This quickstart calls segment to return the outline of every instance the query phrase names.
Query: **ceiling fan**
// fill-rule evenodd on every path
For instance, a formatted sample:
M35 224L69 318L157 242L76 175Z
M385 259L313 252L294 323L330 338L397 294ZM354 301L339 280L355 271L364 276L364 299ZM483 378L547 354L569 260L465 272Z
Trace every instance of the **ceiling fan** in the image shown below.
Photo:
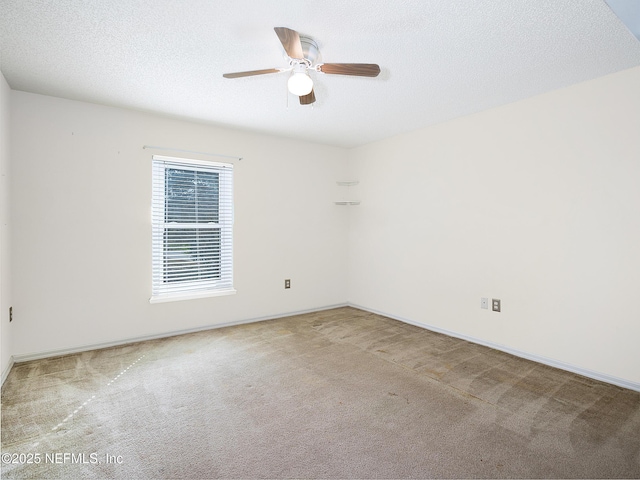
M299 96L300 104L304 105L313 104L316 100L313 88L313 81L308 74L309 71L319 72L325 74L333 74L372 77L376 77L380 72L380 67L376 64L352 63L322 63L314 64L319 54L318 45L312 38L300 35L297 31L282 27L275 27L274 29L288 57L289 66L285 68L275 68L222 74L226 78L235 78L291 71L292 73L288 81L288 89L293 94Z

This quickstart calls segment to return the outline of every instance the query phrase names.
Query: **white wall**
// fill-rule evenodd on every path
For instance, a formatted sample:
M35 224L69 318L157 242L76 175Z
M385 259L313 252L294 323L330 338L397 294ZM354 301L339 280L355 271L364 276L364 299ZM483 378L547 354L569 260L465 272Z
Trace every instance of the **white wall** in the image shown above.
M348 210L333 205L335 181L341 178L346 168L346 150L152 116L137 112L13 91L11 99L13 214L14 355L27 355L274 315L346 303L346 258ZM144 144L242 156L235 164L234 274L237 295L151 305L151 247L150 212L152 151L142 149ZM292 289L284 290L284 278L292 279Z
M350 154L351 177L360 181L356 194L363 204L350 210L349 257L349 301L353 304L609 376L640 384L640 135L640 67L572 87L355 149ZM502 299L502 313L479 309L481 296Z
M0 71L0 365L3 379L9 368L13 351L12 346L12 330L13 324L9 324L9 309L12 304L10 239L11 235L10 208L10 129L9 125L10 111L10 89L4 77Z
M346 301L400 318L639 384L640 292L640 104L640 67L350 151L158 117L136 112L8 90L5 82L0 87L4 123L11 104L12 282L8 284L8 241L5 227L2 239L2 368L8 361L8 352L24 356L340 304ZM244 156L236 165L235 281L238 295L150 305L150 150L141 149L146 144ZM348 179L361 181L352 194L363 203L357 207L336 207L332 201L342 194L333 182ZM500 298L504 305L501 314L479 309L480 297ZM8 287L12 287L14 312L11 340L7 332ZM7 180L3 184L3 220L7 218ZM1 156L4 173L10 156L5 149ZM292 290L283 290L283 278L292 278ZM0 130L5 148L9 130L2 125Z

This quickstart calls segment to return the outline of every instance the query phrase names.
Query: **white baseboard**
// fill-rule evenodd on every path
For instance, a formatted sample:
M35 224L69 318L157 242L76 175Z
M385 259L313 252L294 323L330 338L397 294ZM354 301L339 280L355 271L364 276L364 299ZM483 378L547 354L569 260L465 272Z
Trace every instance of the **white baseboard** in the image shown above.
M2 375L0 385L3 385L11 370L14 364L14 358L12 355L9 360L9 362L7 366L2 373Z
M126 338L110 342L80 345L62 349L14 355L6 374L7 376L13 363L20 363L29 361L55 357L116 346L139 342L142 341L164 338L180 335L244 324L253 323L309 313L311 313L349 306L345 303L304 310L254 318L212 325L203 326L190 329L178 330L143 336ZM5 378L5 373L3 371L3 383Z
M444 329L431 325L368 308L360 305L349 303L348 306L387 317L396 320L432 331L468 341L472 343L478 344L539 363L570 372L586 377L632 390L640 392L640 383L630 381L602 373L589 370L559 361L534 354L522 351L509 347L449 330Z

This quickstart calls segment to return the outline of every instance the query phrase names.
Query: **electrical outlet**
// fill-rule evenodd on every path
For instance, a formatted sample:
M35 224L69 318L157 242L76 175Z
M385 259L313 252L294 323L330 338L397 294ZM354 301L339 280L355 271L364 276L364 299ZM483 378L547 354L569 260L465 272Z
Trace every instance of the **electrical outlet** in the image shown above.
M12 317L13 307L11 307L13 306L9 307L9 321L12 322Z
M482 297L481 300L481 308L484 309L488 309L488 298Z
M492 299L492 310L496 312L500 312L501 310L501 300L497 299Z
M285 287L283 288L287 289L291 288L291 280L289 279L285 279Z

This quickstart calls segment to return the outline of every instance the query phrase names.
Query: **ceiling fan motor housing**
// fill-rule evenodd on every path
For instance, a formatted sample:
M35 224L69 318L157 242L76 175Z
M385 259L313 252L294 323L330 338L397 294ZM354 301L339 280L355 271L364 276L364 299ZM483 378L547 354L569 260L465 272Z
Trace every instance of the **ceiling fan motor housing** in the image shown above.
M316 64L319 56L319 49L317 43L312 38L300 35L300 42L302 47L304 58L308 60L312 65Z

